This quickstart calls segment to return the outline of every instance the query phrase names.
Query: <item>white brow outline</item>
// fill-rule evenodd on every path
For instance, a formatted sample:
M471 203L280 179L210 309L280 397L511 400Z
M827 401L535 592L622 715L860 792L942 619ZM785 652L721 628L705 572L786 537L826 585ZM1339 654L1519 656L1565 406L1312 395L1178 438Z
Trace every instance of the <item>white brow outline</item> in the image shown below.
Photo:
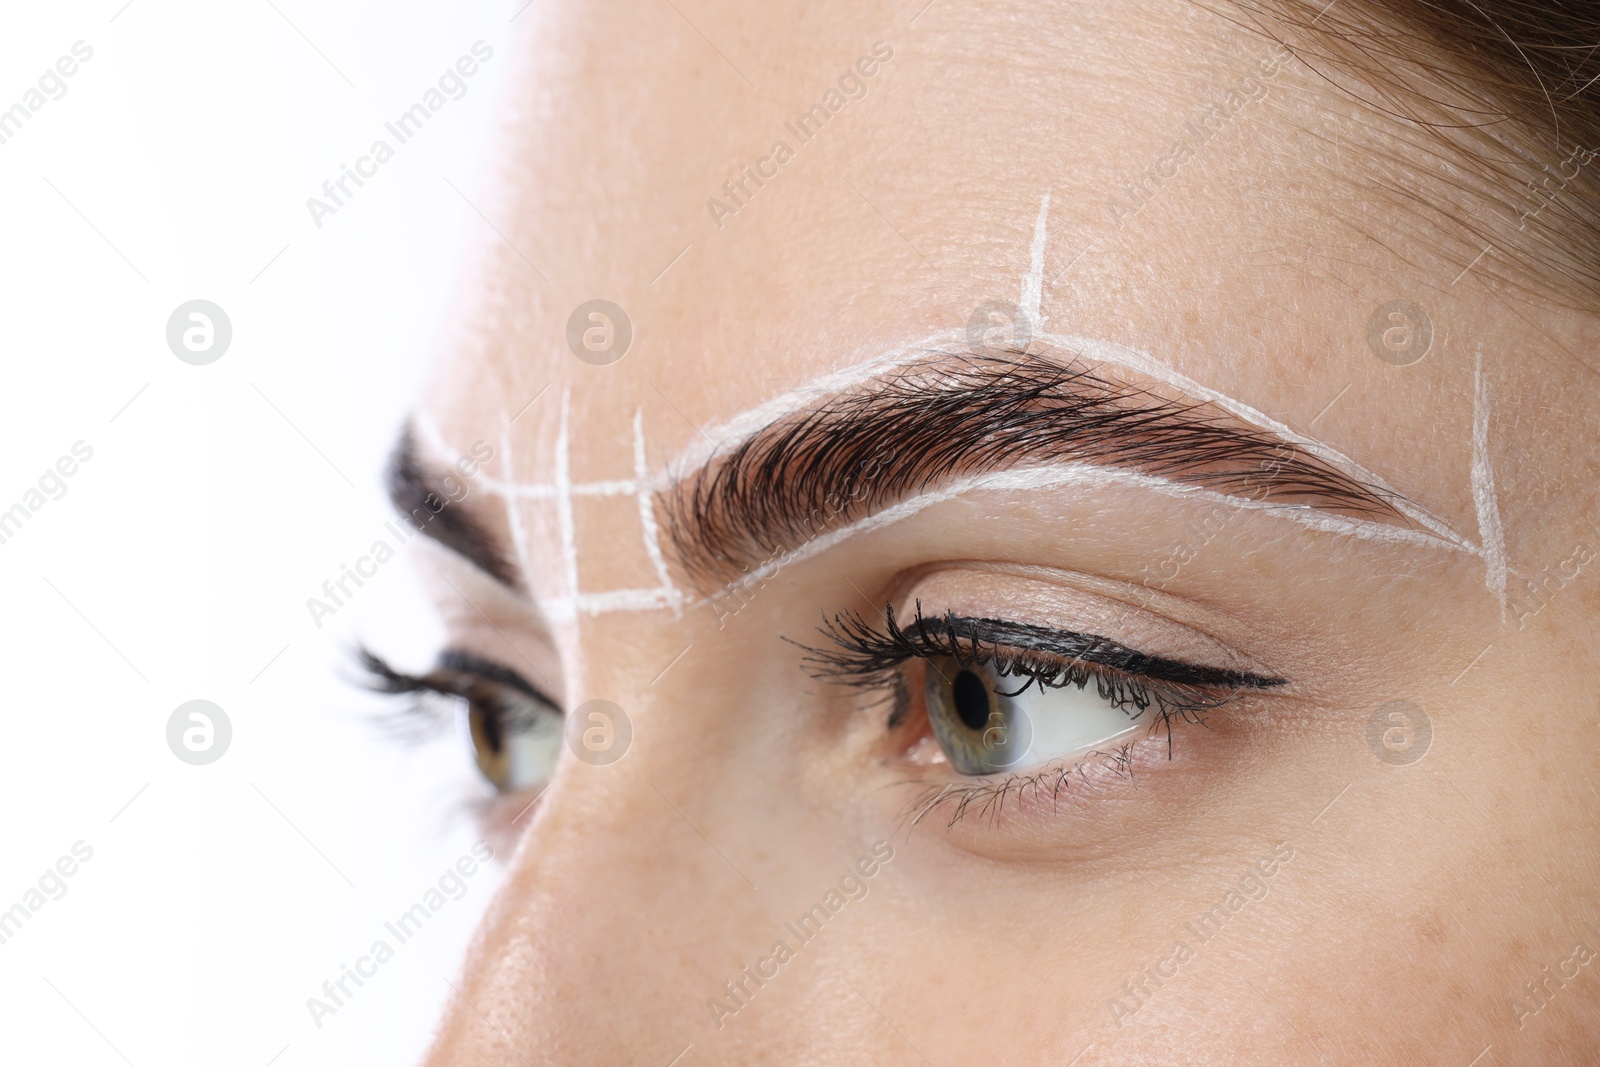
M643 409L638 407L635 411L633 423L634 467L638 505L645 549L659 580L661 589L665 590L675 615L681 614L682 597L672 580L661 547L661 535L655 519L653 494L651 493L643 428Z
M1241 497L1141 472L1077 461L977 473L901 501L840 528L823 533L694 603L693 607L707 606L773 577L781 569L814 556L858 534L870 532L907 519L926 509L971 492L1044 490L1072 486L1126 485L1145 489L1158 494L1241 510L1262 511L1285 517L1316 530L1378 542L1407 543L1479 556L1476 548L1457 546L1428 532L1327 513L1305 505L1287 505Z
M1487 587L1506 605L1506 559L1487 441L1489 410L1480 348L1475 368L1472 487L1482 545L1472 543L1441 517L1407 499L1373 472L1337 450L1161 363L1147 352L1100 339L1042 331L1043 276L1050 192L1043 195L1030 244L1030 263L1022 282L1019 308L1040 343L1141 374L1294 445L1338 471L1387 495L1393 509L1423 529L1409 530L1366 519L1329 515L1306 506L1251 500L1144 473L1083 462L1061 463L974 475L898 503L841 528L819 536L690 605L697 608L771 576L778 569L820 553L854 535L887 526L935 504L973 491L1035 489L1094 483L1136 486L1167 495L1271 514L1320 531L1372 540L1448 549L1485 559ZM646 467L641 409L634 416L634 479L570 482L569 388L563 392L557 448L556 484L519 483L508 467L508 480L485 478L486 488L504 498L509 509L520 499L556 500L569 596L542 602L552 620L569 620L583 614L669 609L680 615L685 598L670 579L650 498L733 451L785 417L804 411L894 369L924 361L930 355L957 355L966 331L951 328L821 376L737 414L707 430L651 477ZM655 589L624 589L588 594L579 592L572 500L579 495L638 497L647 555L662 584ZM429 443L448 451L430 423Z
M1052 347L1088 355L1096 362L1124 367L1156 380L1196 400L1222 408L1240 420L1296 446L1349 477L1390 495L1395 510L1447 543L1475 555L1482 551L1438 516L1410 502L1371 471L1326 444L1302 435L1254 408L1165 367L1147 353L1110 342L1080 336L1045 333L1037 338ZM815 406L891 370L921 362L929 355L957 355L940 347L962 339L964 330L946 330L835 372L770 399L707 430L676 457L657 484L663 489L735 450L774 423Z
M964 337L964 331L949 329L821 377L752 407L707 430L651 478L639 461L644 447L641 412L635 412L635 479L572 484L568 469L569 393L563 394L555 485L529 484L486 479L486 487L507 500L549 498L557 501L569 595L542 602L553 622L618 611L681 610L687 599L670 581L649 496L727 454L785 417L811 408L889 370L919 362ZM1486 559L1491 583L1496 575L1487 551L1453 530L1441 519L1404 500L1381 479L1333 448L1293 431L1255 409L1159 365L1148 354L1098 339L1045 333L1041 339L1055 347L1091 353L1100 362L1122 366L1154 378L1195 399L1214 403L1244 421L1296 445L1351 477L1394 495L1393 506L1424 529L1410 530L1370 520L1332 515L1305 506L1250 500L1135 471L1081 462L1031 467L972 476L899 503L806 543L688 606L701 607L854 536L906 519L927 507L966 492L1095 484L1140 487L1167 495L1267 513L1321 532L1370 540L1447 549ZM577 586L576 547L571 508L574 495L637 495L647 538L646 551L662 582L661 587L582 593ZM449 452L435 430L418 419L419 433L442 452ZM1480 503L1480 521L1487 521L1485 505ZM1492 494L1492 471L1485 482ZM1475 496L1481 480L1475 475Z

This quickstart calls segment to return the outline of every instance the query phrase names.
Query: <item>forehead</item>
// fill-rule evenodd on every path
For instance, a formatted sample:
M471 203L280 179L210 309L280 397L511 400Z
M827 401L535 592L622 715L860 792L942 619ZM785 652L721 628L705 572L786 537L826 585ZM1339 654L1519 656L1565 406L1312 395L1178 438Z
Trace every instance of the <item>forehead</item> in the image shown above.
M524 481L595 483L634 476L640 451L650 472L723 421L822 375L934 334L959 333L984 304L1037 302L1044 328L1141 349L1189 378L1333 443L1439 513L1471 525L1472 359L1423 361L1398 379L1372 350L1371 315L1410 278L1437 323L1491 340L1503 328L1464 305L1417 247L1406 263L1347 220L1353 200L1329 190L1323 163L1341 120L1315 75L1292 64L1272 42L1185 1L1013 7L934 4L920 14L869 5L533 5L519 21L525 70L505 144L510 186L482 278L482 302L426 405L456 441L503 434ZM569 343L574 313L597 299L622 307L633 332L627 355L608 367L579 360ZM577 314L577 335L597 321Z

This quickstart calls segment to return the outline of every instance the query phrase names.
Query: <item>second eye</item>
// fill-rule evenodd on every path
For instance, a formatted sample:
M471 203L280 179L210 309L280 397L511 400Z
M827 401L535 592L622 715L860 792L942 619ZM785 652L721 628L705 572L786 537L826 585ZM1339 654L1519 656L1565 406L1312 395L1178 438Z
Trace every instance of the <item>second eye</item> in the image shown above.
M535 703L529 697L490 682L477 680L458 693L463 702L462 719L476 764L483 777L500 792L509 793L545 786L553 775L562 744L562 717L553 708Z
M361 649L357 655L371 688L389 694L412 697L416 701L410 710L423 713L424 722L436 722L441 697L454 712L480 773L500 793L511 793L544 787L553 775L562 745L563 716L559 707L511 669L466 653L449 651L441 655L434 669L420 676L398 671L370 650Z

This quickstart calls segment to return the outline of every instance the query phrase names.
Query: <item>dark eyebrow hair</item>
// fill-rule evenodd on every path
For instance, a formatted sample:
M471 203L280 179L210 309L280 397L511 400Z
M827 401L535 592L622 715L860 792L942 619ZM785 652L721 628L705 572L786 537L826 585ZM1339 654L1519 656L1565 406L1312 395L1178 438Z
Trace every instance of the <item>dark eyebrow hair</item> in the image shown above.
M491 525L479 515L476 505L465 495L453 502L451 493L442 490L446 478L455 476L452 471L438 472L429 469L418 456L414 432L408 422L402 429L391 453L385 473L385 483L391 504L402 518L415 529L457 554L512 591L521 593L524 587L518 570L501 547Z
M1117 382L1076 361L1059 362L1024 352L932 353L805 410L780 418L658 494L676 561L693 581L723 582L800 546L820 533L961 477L1037 463L1081 461L1148 474L1254 500L1406 522L1390 492L1364 484L1290 442L1200 402L1163 397L1146 386Z

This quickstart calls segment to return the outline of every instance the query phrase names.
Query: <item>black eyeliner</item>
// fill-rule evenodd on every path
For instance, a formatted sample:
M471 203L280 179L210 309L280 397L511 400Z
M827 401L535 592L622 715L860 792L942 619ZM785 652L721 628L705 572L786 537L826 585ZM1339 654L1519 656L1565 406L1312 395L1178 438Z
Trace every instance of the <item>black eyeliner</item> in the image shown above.
M445 650L438 655L435 672L457 672L477 677L518 691L527 697L555 708L559 707L555 700L535 687L517 672L503 665L466 652L454 650Z
M931 619L923 615L918 603L913 621L903 629L896 621L892 606L886 606L883 630L879 630L856 613L846 612L825 623L822 630L839 647L835 650L799 646L808 653L806 661L815 677L851 684L876 685L883 683L885 673L908 659L947 654L960 662L992 659L997 653L1016 651L1041 653L1071 663L1093 664L1129 675L1181 687L1266 690L1288 685L1287 679L1195 664L1144 653L1102 636L997 619L965 617L950 613Z
M434 693L445 696L463 696L467 687L463 682L481 680L513 689L530 699L555 708L560 707L554 700L536 688L517 672L498 663L462 651L447 650L440 653L428 674L414 674L394 668L382 657L365 646L359 646L353 654L365 675L365 686L377 692L395 695L411 693ZM464 677L450 679L451 674Z

